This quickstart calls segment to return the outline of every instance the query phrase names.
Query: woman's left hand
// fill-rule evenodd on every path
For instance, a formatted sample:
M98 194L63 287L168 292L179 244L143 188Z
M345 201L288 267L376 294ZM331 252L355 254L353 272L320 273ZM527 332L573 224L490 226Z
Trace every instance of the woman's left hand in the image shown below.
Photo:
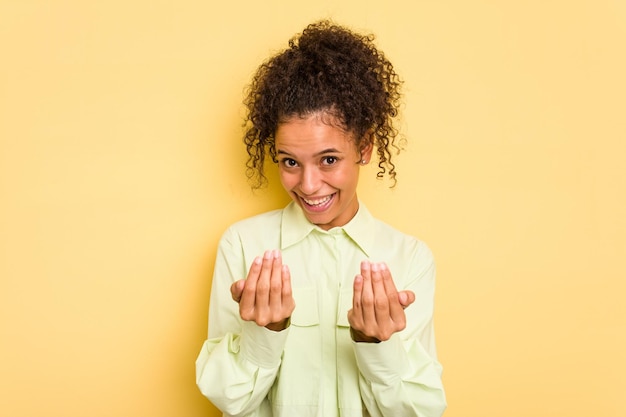
M406 317L403 310L415 301L415 294L410 291L397 291L390 272L385 263L372 263L364 260L361 264L361 274L356 276L354 282L353 307L348 313L348 320L350 324L352 337L355 342L378 342L387 340L395 333L404 329L406 325Z

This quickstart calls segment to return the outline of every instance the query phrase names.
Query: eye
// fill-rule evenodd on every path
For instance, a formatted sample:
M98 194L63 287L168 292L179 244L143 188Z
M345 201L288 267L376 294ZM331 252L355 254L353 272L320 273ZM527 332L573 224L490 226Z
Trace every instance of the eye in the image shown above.
M293 159L289 158L285 158L281 160L281 162L285 167L290 168L297 167L298 165L298 163Z
M328 166L333 165L337 163L339 159L337 157L333 156L327 156L323 158L322 159L322 165L324 165Z

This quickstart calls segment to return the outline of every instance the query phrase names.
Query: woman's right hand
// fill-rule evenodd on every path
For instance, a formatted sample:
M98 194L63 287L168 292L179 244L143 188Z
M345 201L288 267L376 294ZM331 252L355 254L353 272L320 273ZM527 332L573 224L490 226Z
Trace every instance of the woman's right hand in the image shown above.
M239 312L242 319L246 321L254 321L257 325L262 326L274 331L281 331L288 327L290 318L295 306L291 288L290 274L288 266L282 264L282 258L279 250L267 250L262 257L255 257L246 279L237 281L231 285L231 293L233 300L239 303Z

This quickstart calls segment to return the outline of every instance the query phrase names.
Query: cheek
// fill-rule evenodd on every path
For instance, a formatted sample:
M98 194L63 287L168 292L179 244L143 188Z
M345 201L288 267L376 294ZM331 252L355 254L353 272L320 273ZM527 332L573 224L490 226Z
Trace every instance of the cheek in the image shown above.
M344 188L355 188L358 182L359 172L354 170L345 170L336 176L336 181L341 184L342 184Z
M295 175L293 174L288 173L285 171L281 169L279 169L279 175L280 181L282 185L286 190L290 190L297 183L297 179Z

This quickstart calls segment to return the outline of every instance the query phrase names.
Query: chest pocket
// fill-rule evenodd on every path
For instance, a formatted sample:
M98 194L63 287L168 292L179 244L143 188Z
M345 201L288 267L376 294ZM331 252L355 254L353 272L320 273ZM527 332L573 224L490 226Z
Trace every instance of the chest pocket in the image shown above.
M307 327L319 325L320 321L319 322L318 302L317 289L314 287L309 287L307 288L293 288L292 291L296 306L291 318L291 323L296 326L301 327Z

